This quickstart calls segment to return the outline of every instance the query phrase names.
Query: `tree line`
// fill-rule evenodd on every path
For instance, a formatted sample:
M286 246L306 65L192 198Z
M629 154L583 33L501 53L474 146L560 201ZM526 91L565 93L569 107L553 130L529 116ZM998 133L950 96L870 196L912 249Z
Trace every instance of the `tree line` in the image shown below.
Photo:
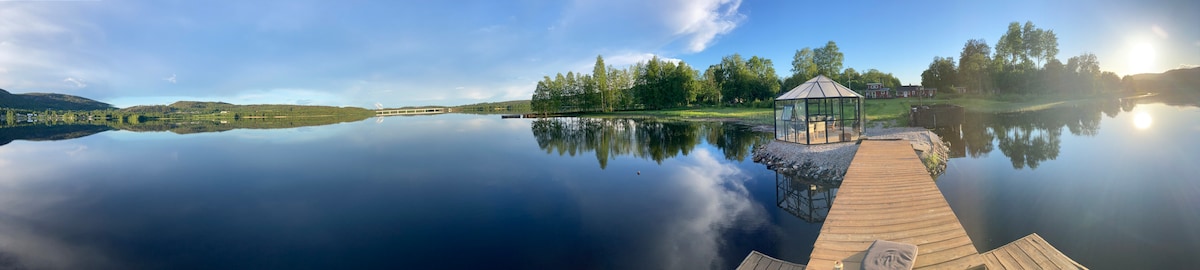
M740 161L749 157L756 146L770 141L770 137L764 137L746 127L717 122L667 121L651 118L633 119L588 118L541 118L531 122L531 130L539 147L548 154L557 152L559 156L583 154L590 151L594 153L601 169L605 169L609 161L625 155L661 162L677 155L687 155L704 140L721 150L727 160Z
M806 47L795 52L792 63L792 75L782 81L782 89L791 89L818 75L822 75L838 82L852 89L865 89L867 83L879 83L888 88L898 88L901 83L893 74L880 71L876 69L869 69L865 73L861 73L853 68L842 69L844 57L834 41L828 41L825 46L814 49Z
M376 115L373 111L355 107L314 106L310 105L237 105L221 102L208 102L181 101L168 105L145 105L119 109L83 110L44 110L40 111L10 108L0 108L3 113L3 125L16 125L20 118L49 123L59 122L69 124L79 122L112 122L117 125L130 124L140 124L147 121L173 119L210 120L228 120L278 118L333 118L364 119Z
M681 61L666 60L656 57L621 69L605 64L603 57L598 55L591 74L570 72L547 76L537 83L531 99L531 108L538 113L610 112L617 110L660 109L695 106L743 106L770 107L772 99L781 92L789 90L818 75L823 75L856 89L863 89L867 83L880 83L893 88L900 86L900 81L890 73L885 73L875 69L862 73L850 68L843 69L843 55L834 41L829 41L825 46L814 49L808 47L796 51L792 64L792 74L785 79L780 79L771 60L760 56L745 57L736 53L722 58L720 63L711 65L702 72Z
M990 47L984 39L971 39L965 43L957 61L952 57L935 57L921 76L923 86L938 88L940 93L955 94L954 87L963 87L970 93L995 96L1021 96L1051 94L1091 94L1116 92L1122 89L1122 80L1113 72L1100 70L1099 61L1095 55L1087 52L1068 58L1065 64L1057 59L1058 49L1057 34L1052 30L1041 29L1028 20L1023 25L1018 22L1011 22L994 47Z

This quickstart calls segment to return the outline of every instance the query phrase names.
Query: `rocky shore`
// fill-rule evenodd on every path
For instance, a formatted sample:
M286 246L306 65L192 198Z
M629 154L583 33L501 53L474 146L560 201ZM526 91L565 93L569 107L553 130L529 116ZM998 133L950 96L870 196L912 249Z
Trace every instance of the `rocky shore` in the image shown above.
M837 183L841 181L859 146L853 142L813 145L806 145L777 141L773 141L754 150L754 161L765 165L769 168L782 174L819 182ZM866 129L866 138L878 140L885 139L898 139L910 141L931 175L939 175L945 170L948 147L936 134L924 128L910 127L886 128L877 127ZM762 131L773 132L768 130Z

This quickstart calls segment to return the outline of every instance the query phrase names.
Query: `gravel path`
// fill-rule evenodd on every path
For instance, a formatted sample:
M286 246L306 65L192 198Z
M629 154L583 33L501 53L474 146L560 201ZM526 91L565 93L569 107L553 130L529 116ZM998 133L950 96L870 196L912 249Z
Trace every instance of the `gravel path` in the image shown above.
M860 145L852 142L814 145L806 145L777 141L773 141L754 150L754 162L766 164L768 168L789 176L796 176L819 182L840 182ZM935 164L926 164L931 174L937 175L944 171L947 147L937 135L927 129L916 127L904 127L890 128L874 127L865 129L868 139L900 139L912 142L914 149L918 151L918 155L923 161L929 159L940 161Z

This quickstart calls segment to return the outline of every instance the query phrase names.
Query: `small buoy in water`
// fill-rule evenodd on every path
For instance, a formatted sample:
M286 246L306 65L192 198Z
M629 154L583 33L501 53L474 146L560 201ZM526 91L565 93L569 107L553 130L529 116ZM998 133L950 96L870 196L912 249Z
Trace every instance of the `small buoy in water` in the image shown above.
M640 175L640 171L637 171L636 174L639 175Z

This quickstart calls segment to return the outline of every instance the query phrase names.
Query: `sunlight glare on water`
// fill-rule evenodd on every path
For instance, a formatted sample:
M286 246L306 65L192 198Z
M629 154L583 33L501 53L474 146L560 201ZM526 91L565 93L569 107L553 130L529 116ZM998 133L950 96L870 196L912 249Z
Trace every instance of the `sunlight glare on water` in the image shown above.
M1153 121L1152 117L1148 113L1144 112L1138 112L1134 117L1133 121L1134 125L1137 129L1142 130L1148 129L1151 125Z

